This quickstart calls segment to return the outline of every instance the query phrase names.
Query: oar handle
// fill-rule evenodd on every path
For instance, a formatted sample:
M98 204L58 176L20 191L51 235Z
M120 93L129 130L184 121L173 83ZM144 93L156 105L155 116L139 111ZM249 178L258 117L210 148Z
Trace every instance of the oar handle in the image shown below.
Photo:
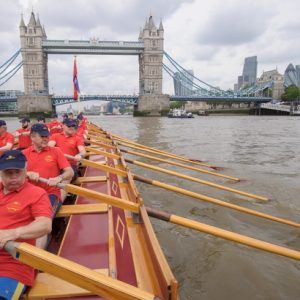
M9 254L14 255L12 254L14 253L16 246L17 248L20 243L12 241L8 241L4 246L4 248Z
M39 182L49 185L49 180L45 178L39 177L38 180ZM65 188L65 184L60 183L59 182L56 186L61 189L64 189Z
M65 157L69 159L77 161L77 159L75 158L76 157L68 154L64 154Z

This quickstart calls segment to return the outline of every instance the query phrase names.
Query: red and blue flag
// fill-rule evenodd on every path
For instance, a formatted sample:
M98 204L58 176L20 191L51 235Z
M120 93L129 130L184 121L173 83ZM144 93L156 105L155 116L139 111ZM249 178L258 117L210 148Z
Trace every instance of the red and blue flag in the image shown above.
M73 99L77 101L78 99L79 94L80 92L79 85L77 77L77 72L76 57L74 58L73 71L73 86L74 90Z

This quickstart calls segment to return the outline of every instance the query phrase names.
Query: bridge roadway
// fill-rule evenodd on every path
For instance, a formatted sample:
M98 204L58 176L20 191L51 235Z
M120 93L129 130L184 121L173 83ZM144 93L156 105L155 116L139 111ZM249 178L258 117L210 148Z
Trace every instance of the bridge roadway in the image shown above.
M44 40L42 43L43 52L50 54L80 54L111 55L138 55L144 52L144 42L116 41L100 41L96 39L91 39L89 40Z
M271 101L273 99L270 97L241 97L237 96L233 97L215 96L171 96L169 101L199 101L204 102L225 101L229 101L237 103L237 102L244 103L246 102L264 103ZM82 95L80 99L82 102L94 100L105 101L111 101L125 103L130 105L134 105L138 103L138 95ZM52 101L54 106L62 105L75 102L72 96L53 96ZM17 102L17 97L5 97L1 96L0 99L0 103L4 104L9 103Z

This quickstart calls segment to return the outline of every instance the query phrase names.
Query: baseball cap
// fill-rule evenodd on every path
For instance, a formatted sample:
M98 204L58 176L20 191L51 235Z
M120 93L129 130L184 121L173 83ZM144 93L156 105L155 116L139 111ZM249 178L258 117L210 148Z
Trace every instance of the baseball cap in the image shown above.
M30 119L25 117L26 118L23 118L19 121L22 123L26 122L30 122Z
M6 151L0 158L0 170L13 169L23 169L25 168L26 160L27 162L26 158L22 152L18 150L8 150L10 151Z
M6 122L4 120L0 120L0 126L6 126Z
M33 125L32 125L30 133L36 132L37 133L41 136L45 136L45 137L50 135L48 128L45 124L37 123Z
M64 119L63 122L63 124L69 127L76 127L77 129L78 125L78 124L76 120L70 119L66 118L68 119Z

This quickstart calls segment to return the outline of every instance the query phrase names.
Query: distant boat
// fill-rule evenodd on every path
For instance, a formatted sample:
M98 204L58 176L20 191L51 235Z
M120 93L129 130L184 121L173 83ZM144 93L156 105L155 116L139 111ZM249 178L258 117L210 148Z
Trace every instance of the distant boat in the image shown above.
M194 118L193 114L189 112L188 114L185 110L181 109L171 109L168 114L168 118Z
M209 115L208 111L203 110L199 110L197 113L197 115L202 116L208 116Z

